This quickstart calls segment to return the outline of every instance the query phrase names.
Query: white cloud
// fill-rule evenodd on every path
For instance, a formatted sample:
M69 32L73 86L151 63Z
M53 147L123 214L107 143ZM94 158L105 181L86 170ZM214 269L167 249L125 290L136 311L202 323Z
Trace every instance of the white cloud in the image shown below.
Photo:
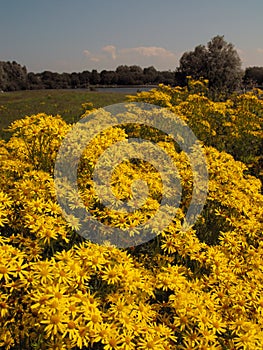
M95 62L100 62L101 59L99 57L93 56L91 58L90 56L90 61Z
M89 56L91 55L91 52L88 50L83 50L84 55Z
M83 50L84 55L91 61L94 62L99 62L101 59L101 57L94 55L88 50Z
M113 45L106 45L108 46L104 46L102 49L102 51L103 51L110 54L111 57L114 61L117 57L116 52L116 47Z
M118 49L115 45L106 45L97 52L92 52L86 49L83 52L87 60L87 64L90 63L89 66L94 68L94 63L98 63L96 69L113 69L120 65L138 65L144 67L153 66L160 70L174 69L178 63L178 56L173 52L162 47L152 46L142 46L127 48L122 48Z
M150 57L154 56L157 57L175 57L175 54L170 51L165 49L165 48L160 47L156 47L152 46L153 47L140 46L142 47L127 48L120 50L120 53L127 54L131 53L135 53L143 56Z
M257 48L257 52L260 53L262 53L263 55L263 48Z

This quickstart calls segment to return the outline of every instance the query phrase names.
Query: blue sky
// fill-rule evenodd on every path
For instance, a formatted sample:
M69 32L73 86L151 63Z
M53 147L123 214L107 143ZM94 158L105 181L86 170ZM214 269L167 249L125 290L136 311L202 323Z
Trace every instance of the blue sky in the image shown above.
M29 71L40 72L47 70L62 72L70 72L96 69L100 71L104 69L114 69L121 64L131 65L135 64L145 67L152 65L161 70L175 70L182 54L200 44L205 44L215 35L224 35L226 41L233 43L241 58L244 67L253 66L263 66L263 0L217 0L92 0L0 0L0 60L7 61L16 61L26 66Z

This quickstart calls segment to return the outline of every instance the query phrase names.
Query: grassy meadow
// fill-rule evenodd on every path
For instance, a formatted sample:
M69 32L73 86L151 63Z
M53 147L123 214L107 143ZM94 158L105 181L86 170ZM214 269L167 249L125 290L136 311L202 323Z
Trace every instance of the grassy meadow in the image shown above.
M7 140L10 134L3 130L7 128L10 123L25 116L44 112L44 113L52 115L61 115L66 122L71 123L77 121L82 113L83 113L82 104L88 102L92 102L95 108L103 107L112 104L123 102L126 100L126 94L119 92L93 92L82 90L33 90L29 91L4 92L0 94L0 138Z

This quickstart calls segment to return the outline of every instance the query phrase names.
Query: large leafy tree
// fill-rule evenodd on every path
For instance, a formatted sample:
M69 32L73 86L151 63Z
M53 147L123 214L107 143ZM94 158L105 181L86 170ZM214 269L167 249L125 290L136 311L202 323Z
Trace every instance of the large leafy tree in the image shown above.
M227 95L240 87L242 81L243 73L241 66L241 60L237 52L232 43L229 43L224 40L224 36L216 36L207 43L207 46L201 45L196 46L194 50L189 52L185 52L181 58L178 70L184 78L185 83L187 80L187 76L191 76L195 79L205 78L209 80L209 87L214 97L218 97L219 95Z

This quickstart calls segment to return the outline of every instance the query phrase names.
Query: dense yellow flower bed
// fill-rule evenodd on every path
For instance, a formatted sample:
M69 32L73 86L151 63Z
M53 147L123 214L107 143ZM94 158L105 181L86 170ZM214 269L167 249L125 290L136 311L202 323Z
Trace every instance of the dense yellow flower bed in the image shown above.
M0 143L0 233L0 349L97 349L112 350L225 349L261 349L263 344L263 199L260 180L250 175L251 168L256 175L260 175L260 148L262 144L262 92L256 92L238 96L225 102L213 102L205 96L205 84L192 81L189 90L164 86L147 93L141 93L134 99L167 107L183 117L202 142L209 170L208 198L201 215L193 227L182 231L181 226L191 196L193 175L188 159L167 136L152 130L148 133L172 159L180 175L184 193L181 205L172 222L150 242L122 250L109 244L98 245L83 239L78 234L78 219L73 217L66 221L56 200L53 174L56 155L62 140L71 128L58 116L34 115L15 122L9 127L13 134L10 141ZM112 174L112 187L117 197L123 201L131 197L131 181L141 178L148 182L149 197L142 208L128 215L109 210L101 205L92 185L92 173L97 159L110 144L134 135L142 137L146 131L139 125L112 127L91 141L83 154L79 170L79 186L82 200L93 215L105 224L123 229L136 226L154 215L160 201L162 186L159 175L147 162L124 161ZM80 204L72 197L72 206L77 209ZM235 159L246 161L246 165Z

